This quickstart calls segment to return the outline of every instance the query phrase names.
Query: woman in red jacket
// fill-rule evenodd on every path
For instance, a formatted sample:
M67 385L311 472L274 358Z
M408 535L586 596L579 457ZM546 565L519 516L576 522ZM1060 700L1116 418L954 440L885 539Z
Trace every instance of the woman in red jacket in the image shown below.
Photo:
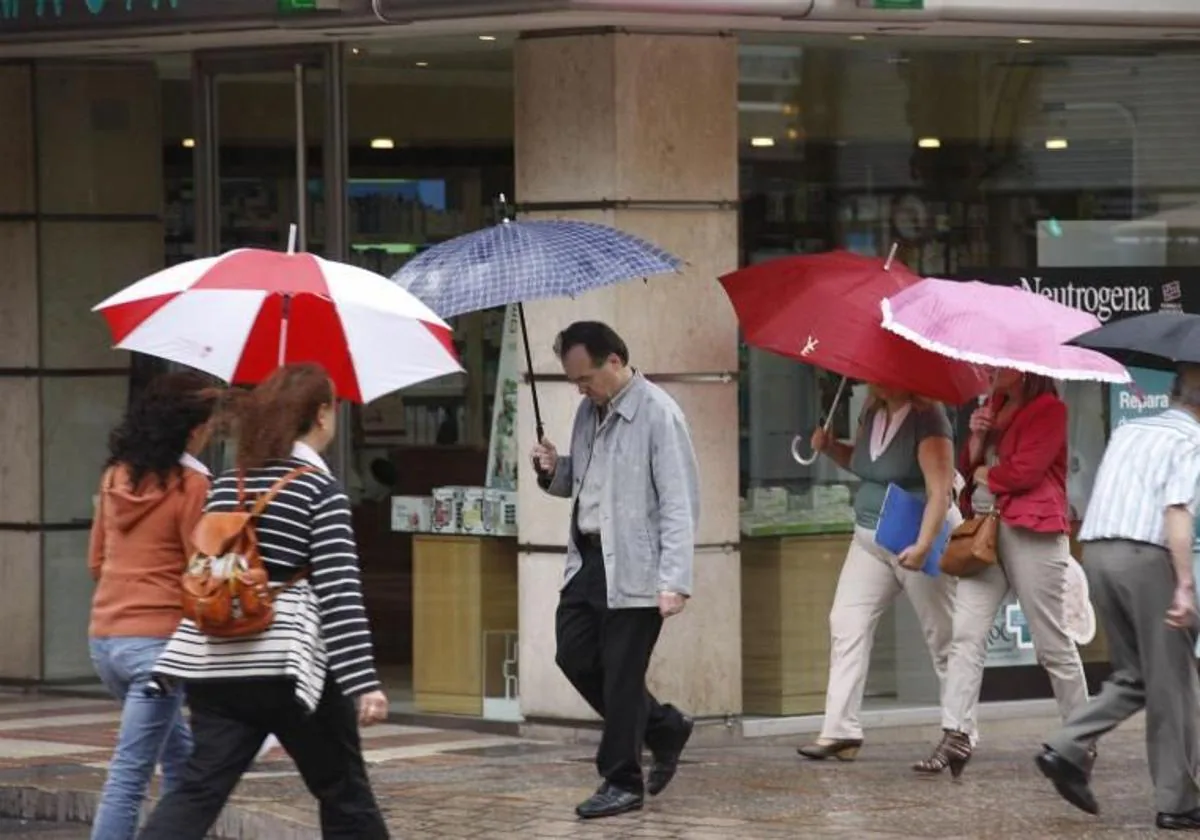
M970 420L971 435L960 457L960 470L967 481L961 500L965 517L995 511L1000 516L997 538L998 563L975 576L958 580L944 698L944 713L953 723L928 759L913 766L918 772L937 773L948 766L956 778L971 756L973 720L968 719L980 695L989 632L998 609L1010 589L1015 593L1026 619L1039 663L1047 671L1063 719L1088 700L1085 677L1078 650L1064 629L1064 597L1070 552L1067 489L1067 409L1049 378L1002 369L990 400L975 411Z

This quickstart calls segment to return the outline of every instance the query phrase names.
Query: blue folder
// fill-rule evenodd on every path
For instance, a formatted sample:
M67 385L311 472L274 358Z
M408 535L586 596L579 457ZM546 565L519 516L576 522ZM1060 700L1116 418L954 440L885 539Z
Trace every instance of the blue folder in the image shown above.
M923 498L903 489L891 482L887 488L875 535L875 543L896 555L917 542L926 505ZM940 574L939 563L949 540L950 532L949 523L944 523L925 559L922 571L931 576Z

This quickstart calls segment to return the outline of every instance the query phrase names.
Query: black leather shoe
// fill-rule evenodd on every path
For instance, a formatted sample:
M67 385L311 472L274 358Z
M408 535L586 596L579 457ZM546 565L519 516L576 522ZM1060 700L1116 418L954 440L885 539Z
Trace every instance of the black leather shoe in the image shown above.
M664 790L673 779L677 771L679 758L694 730L694 722L692 718L683 715L683 726L676 742L670 750L655 754L653 764L648 774L646 790L650 796L656 796Z
M1156 817L1156 827L1165 830L1200 830L1200 808L1189 812L1180 814L1158 813Z
M589 799L579 804L576 808L576 815L582 819L593 819L613 816L632 811L639 810L643 807L644 799L642 795L621 789L605 782Z
M1092 815L1098 814L1099 806L1091 789L1085 771L1048 747L1035 759L1038 768L1053 784L1059 795L1072 805Z

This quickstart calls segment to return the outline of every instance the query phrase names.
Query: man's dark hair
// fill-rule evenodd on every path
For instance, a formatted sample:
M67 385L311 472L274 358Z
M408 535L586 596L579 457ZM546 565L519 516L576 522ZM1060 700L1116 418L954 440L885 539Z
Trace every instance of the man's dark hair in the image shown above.
M554 351L561 360L573 347L583 346L596 367L603 365L610 355L616 354L624 366L629 364L629 354L627 346L621 337L607 324L597 321L579 321L571 324L559 333L555 340Z

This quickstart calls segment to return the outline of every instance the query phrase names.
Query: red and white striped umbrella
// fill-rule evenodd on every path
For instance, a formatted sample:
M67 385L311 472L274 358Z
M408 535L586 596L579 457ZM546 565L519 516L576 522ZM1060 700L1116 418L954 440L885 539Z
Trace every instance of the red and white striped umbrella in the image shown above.
M238 249L216 257L199 259L171 267L145 278L94 307L108 322L117 348L140 352L200 369L231 383L257 384L283 363L318 362L327 369L341 398L365 403L385 394L433 378L462 371L448 325L414 296L380 275L346 264L328 261L311 254Z

